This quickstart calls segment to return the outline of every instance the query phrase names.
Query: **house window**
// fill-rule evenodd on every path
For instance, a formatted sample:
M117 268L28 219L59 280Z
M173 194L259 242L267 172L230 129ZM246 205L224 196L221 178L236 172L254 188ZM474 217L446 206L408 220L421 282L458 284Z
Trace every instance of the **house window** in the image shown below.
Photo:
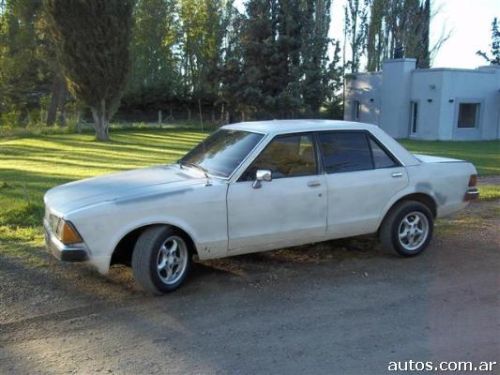
M353 103L353 115L352 113L353 120L359 120L360 118L360 111L361 103L357 100L356 99Z
M411 102L410 117L410 123L411 133L413 133L413 134L417 132L418 114L418 102L413 101Z
M479 118L479 114L480 104L478 103L459 103L458 125L457 123L458 128L474 128L478 127Z

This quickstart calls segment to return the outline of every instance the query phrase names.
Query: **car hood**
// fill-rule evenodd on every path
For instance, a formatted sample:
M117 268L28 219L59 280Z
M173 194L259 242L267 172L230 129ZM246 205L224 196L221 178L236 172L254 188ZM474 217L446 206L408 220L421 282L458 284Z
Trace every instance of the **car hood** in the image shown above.
M164 185L169 192L205 181L205 177L195 171L181 169L176 165L166 165L110 174L77 181L58 186L49 190L44 197L45 204L52 210L62 215L84 207L100 203L125 199L131 196L146 195L160 185Z

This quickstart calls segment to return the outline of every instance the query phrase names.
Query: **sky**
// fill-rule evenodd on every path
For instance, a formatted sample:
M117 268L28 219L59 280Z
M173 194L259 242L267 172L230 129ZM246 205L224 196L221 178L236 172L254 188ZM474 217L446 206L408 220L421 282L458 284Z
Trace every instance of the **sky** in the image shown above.
M491 22L496 15L500 20L500 0L431 0L433 14L435 14L431 22L431 47L443 35L451 34L449 38L433 58L432 67L474 68L485 64L485 60L475 54L476 50L490 51L491 33ZM343 18L343 8L346 0L332 0L332 19L330 33L331 38L342 40ZM235 0L237 5L241 10L244 0Z
M490 52L491 32L491 22L496 15L500 20L500 0L435 0L438 11L433 20L431 27L431 34L434 39L438 38L442 31L443 27L451 31L450 39L445 43L434 59L433 66L438 67L457 67L474 68L481 65L485 65L484 59L474 53L478 50Z

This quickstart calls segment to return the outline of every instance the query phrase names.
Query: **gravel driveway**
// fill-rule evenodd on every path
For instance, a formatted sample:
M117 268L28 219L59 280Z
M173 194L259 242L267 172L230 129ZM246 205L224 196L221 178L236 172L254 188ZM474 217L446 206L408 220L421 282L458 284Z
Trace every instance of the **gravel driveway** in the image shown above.
M334 241L311 246L232 258L198 264L191 278L183 288L165 297L151 298L135 289L128 268L115 268L109 277L103 277L82 265L63 264L50 260L47 267L30 266L21 260L0 256L0 374L102 373L301 374L386 374L389 361L500 361L500 303L499 299L500 243L500 202L473 203L459 216L439 221L436 236L429 249L419 257L405 259L384 253L371 238Z

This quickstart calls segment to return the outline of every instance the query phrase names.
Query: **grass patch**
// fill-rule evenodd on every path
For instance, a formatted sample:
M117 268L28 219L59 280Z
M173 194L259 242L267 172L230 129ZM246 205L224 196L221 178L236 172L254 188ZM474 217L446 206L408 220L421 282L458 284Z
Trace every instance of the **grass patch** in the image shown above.
M479 185L480 197L481 200L488 200L488 201L500 199L500 185Z
M461 231L465 228L474 231L480 231L485 228L486 225L496 225L488 220L500 218L500 205L493 203L483 207L480 211L473 209L473 206L471 208L468 212L461 211L451 216L437 220L435 227L437 235L451 235ZM475 205L476 203L471 203L471 205ZM472 210L473 214L470 214Z
M414 153L426 154L460 159L469 161L473 163L481 176L494 175L500 175L500 141L477 141L472 142L426 141L400 140L399 142L409 150Z
M112 142L96 143L92 133L76 134L52 134L0 140L0 254L16 257L25 257L32 264L43 265L38 255L43 244L42 220L43 216L43 194L53 186L75 180L112 172L174 162L205 137L206 133L190 129L131 128L112 131Z

